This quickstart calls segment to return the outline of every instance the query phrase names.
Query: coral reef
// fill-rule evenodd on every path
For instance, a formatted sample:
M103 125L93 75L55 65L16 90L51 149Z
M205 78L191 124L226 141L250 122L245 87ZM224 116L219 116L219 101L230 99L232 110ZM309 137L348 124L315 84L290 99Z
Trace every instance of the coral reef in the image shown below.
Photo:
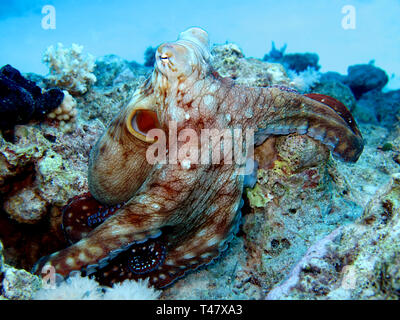
M146 67L141 66L134 62L129 62L115 55L107 55L96 59L94 73L98 79L95 85L84 96L75 97L77 104L85 107L80 109L80 117L86 121L94 119L102 121L106 126L129 101L137 87L142 83L148 75L151 69ZM104 106L108 106L106 109Z
M313 254L306 255L293 270L287 280L270 292L267 297L273 299L393 299L398 300L400 296L400 271L399 267L400 237L400 206L400 175L395 173L387 185L383 186L369 202L362 216L355 223L337 229L324 239L312 247Z
M150 46L150 47L147 48L144 54L144 58L145 62L144 61L144 66L149 67L153 67L155 62L155 58L156 48Z
M312 89L320 82L320 73L314 69L312 68L307 68L307 69L299 73L295 71L291 70L288 71L288 75L291 79L290 86L295 88L301 92L303 93L307 93L311 91L312 90L316 92L319 92Z
M72 44L71 48L64 48L63 43L58 43L56 47L52 46L48 47L43 56L43 61L49 68L49 73L46 79L48 83L66 90L74 95L81 95L87 92L89 87L96 82L96 77L93 73L95 65L95 59L92 55L88 54L85 57L82 53L83 47L76 44Z
M250 272L264 288L269 288L284 278L283 270L290 271L298 260L304 255L309 244L314 242L340 224L355 220L357 216L361 214L362 209L354 203L341 199L340 194L342 190L336 186L332 179L333 163L329 161L329 154L325 148L313 141L300 136L290 136L286 139L280 137L256 149L256 158L259 163L258 180L254 189L246 191L252 211L244 217L243 229L248 256L248 265L258 266ZM275 150L275 155L271 150ZM271 158L276 160L271 162Z
M275 44L276 43L272 42L272 48L270 52L263 57L263 61L273 62L282 64L286 69L291 70L297 73L300 73L308 69L313 69L317 71L320 69L320 66L318 65L319 57L316 53L298 53L284 54L287 47L286 43L280 50L275 49Z
M289 85L290 81L283 66L277 63L273 63L263 62L257 59L251 58L246 58L239 47L235 44L229 42L228 44L216 45L213 47L211 52L213 56L212 65L222 77L229 77L235 80L237 84L252 86L266 87L272 85Z
M378 124L389 127L395 127L398 123L398 118L400 110L400 90L385 92L384 93L376 90L372 90L365 93L361 96L357 102L357 106L355 110L355 114L357 118L364 122Z
M277 62L281 63L288 69L293 70L298 73L302 72L308 69L309 68L314 69L318 71L321 68L318 64L319 56L315 53L294 53L292 54L287 54L282 57L283 58L277 61Z
M36 291L40 289L41 285L41 280L37 277L24 270L19 270L8 265L4 263L3 250L3 246L0 240L0 300L4 299L17 300L27 300L32 298Z
M269 53L264 55L263 59L261 60L266 61L267 61L271 60L276 61L280 59L284 56L284 52L286 51L287 45L288 44L284 44L281 48L280 50L276 49L275 43L273 40L271 44L271 49Z
M348 70L348 74L345 79L345 83L350 87L354 94L357 100L365 93L372 90L376 90L380 91L387 83L389 79L385 71L371 64L362 64L358 65L349 66Z
M44 92L33 82L23 77L18 70L9 65L0 68L0 129L8 129L12 128L17 124L25 124L30 120L43 118L44 115L58 107L61 103L64 97L63 92L59 89L54 88Z
M15 139L14 143L2 139L0 145L0 167L1 177L0 188L3 194L3 209L14 219L22 223L36 223L47 213L52 206L64 206L67 199L79 193L87 184L84 178L87 168L87 160L84 155L89 153L90 145L85 145L85 141L93 141L94 136L99 132L100 127L78 127L71 137L54 127L44 126L40 129L33 126L17 126L15 130ZM80 137L81 154L76 152L77 145L75 141L76 137Z
M77 114L76 103L75 99L67 92L69 91L63 90L64 98L61 103L60 106L55 109L46 116L51 119L57 119L59 122L61 128L64 132L68 132L73 130L74 126L75 118Z
M148 279L146 280L141 280L141 279L137 281L127 280L119 284L115 284L112 288L107 288L102 299L107 300L155 300L159 298L161 291L155 290L154 288L150 287Z
M329 79L327 76L323 77L321 76L319 79L319 83L313 86L313 92L324 94L335 98L340 101L348 107L351 112L356 108L356 100L350 88L341 82L342 81L333 80L333 76Z
M85 94L76 91L74 99L65 93L63 106L54 107L48 120L40 123L30 122L31 116L15 127L15 138L11 139L4 134L0 141L0 189L3 209L0 213L0 255L0 299L91 299L156 299L191 299L399 299L399 210L400 135L398 127L399 91L381 92L385 79L383 72L363 66L359 87L353 70L347 75L331 72L321 74L312 68L299 73L285 69L280 63L271 63L246 57L236 44L214 46L212 66L223 76L234 77L236 83L254 86L285 85L294 87L303 92L311 91L332 96L341 101L354 112L365 141L364 151L357 163L350 165L334 160L323 145L310 138L293 134L286 138L270 138L255 150L259 166L255 187L245 189L242 226L227 250L210 264L190 273L161 292L147 287L148 283L128 281L110 288L103 288L93 280L82 278L60 283L57 290L40 289L41 281L28 272L38 258L68 246L61 227L61 209L70 198L87 191L87 163L90 149L108 124L128 102L132 94L152 69L113 55L98 57L91 72L98 78L96 83L82 80L87 90ZM33 96L55 83L36 74L24 74L24 78L36 83L32 92L20 85L12 93L21 97ZM267 61L280 60L285 54L285 47L278 51L274 44ZM72 59L68 49L63 49L58 61ZM63 125L62 114L69 114L70 120ZM371 69L372 75L368 80L365 72ZM355 85L350 89L350 73ZM23 97L17 106L25 104ZM355 96L352 89L362 93ZM82 54L76 60L84 61Z

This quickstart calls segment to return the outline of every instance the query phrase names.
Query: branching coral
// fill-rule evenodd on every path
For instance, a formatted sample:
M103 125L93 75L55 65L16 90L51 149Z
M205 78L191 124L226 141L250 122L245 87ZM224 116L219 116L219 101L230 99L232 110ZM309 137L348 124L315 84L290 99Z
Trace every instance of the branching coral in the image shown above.
M318 71L314 69L309 67L304 71L297 73L298 72L292 70L288 70L288 74L291 79L290 85L302 92L310 92L310 91L319 81L321 75Z
M43 57L43 62L48 65L50 72L47 79L50 83L67 90L74 95L81 95L85 93L92 84L96 82L96 77L93 73L95 65L95 57L89 54L85 56L82 53L83 47L76 44L72 44L71 48L64 48L63 44L58 43L56 47L52 46L48 47Z

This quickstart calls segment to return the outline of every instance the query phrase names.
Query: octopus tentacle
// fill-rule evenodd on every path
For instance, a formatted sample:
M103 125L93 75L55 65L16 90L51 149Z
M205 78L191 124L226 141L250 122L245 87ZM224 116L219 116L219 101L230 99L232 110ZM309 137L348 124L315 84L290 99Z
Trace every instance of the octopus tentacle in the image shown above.
M305 134L319 141L328 147L335 156L345 161L356 162L364 147L363 139L350 113L344 105L334 104L332 99L323 103L310 97L317 98L318 95L308 97L291 90L279 87L259 88L250 88L239 86L233 86L224 99L229 101L228 106L223 112L229 113L232 105L244 105L244 107L231 114L235 119L232 121L257 129L256 136L257 145L261 143L270 135L286 135L292 133Z
M214 197L220 199L225 197L227 202L209 207L203 214L207 218L204 222L189 230L185 224L175 226L172 231L165 233L162 237L166 246L165 259L158 265L155 268L141 274L134 273L127 262L132 257L132 253L128 252L120 256L113 261L106 267L95 273L96 278L103 284L111 285L115 282L127 279L149 278L150 283L156 287L161 288L171 284L174 281L184 276L189 270L195 270L204 265L209 264L227 249L229 243L237 232L241 219L241 214L240 210L243 205L243 200L241 200L241 192L234 192L234 200L231 196L232 188L236 190L236 182L235 179L231 181L231 186L227 185L218 192ZM144 245L148 248L147 241ZM153 260L154 264L159 261ZM175 240L180 239L179 243Z

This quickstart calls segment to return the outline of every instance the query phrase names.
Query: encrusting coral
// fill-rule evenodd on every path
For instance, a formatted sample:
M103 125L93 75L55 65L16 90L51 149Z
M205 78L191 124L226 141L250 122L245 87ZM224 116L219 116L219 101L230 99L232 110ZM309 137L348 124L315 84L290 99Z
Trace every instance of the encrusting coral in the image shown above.
M394 174L388 183L382 187L368 203L361 217L354 223L337 228L327 236L314 244L282 283L269 292L267 298L272 299L387 299L399 300L400 296L400 195L400 174Z
M66 132L72 131L74 125L75 119L77 112L76 106L77 104L74 98L65 90L63 90L64 98L59 107L55 109L46 116L51 119L56 119L59 121L61 129Z
M3 245L0 240L0 300L4 299L19 300L26 300L31 299L37 290L39 290L41 286L41 280L36 276L31 274L25 270L17 269L8 265L4 263L3 250Z
M76 44L72 44L71 48L64 48L63 44L58 43L56 47L52 46L49 46L43 56L43 62L49 66L49 74L47 77L47 81L51 84L67 90L73 95L81 95L87 92L89 87L96 82L96 77L93 73L95 66L95 58L90 54L82 55L83 47Z
M43 118L45 114L52 111L60 105L64 97L63 93L60 89L55 88L44 91L33 82L24 78L19 71L8 64L0 69L0 129L11 129L17 124L23 124L27 123L32 119L38 119Z

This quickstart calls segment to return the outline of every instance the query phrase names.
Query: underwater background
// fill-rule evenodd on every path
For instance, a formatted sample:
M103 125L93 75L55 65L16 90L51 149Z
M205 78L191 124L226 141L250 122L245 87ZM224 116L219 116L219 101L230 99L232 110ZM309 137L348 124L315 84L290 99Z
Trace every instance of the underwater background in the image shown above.
M183 0L170 0L167 5L164 1L153 1L149 2L120 0L112 3L108 1L80 1L68 0L51 1L41 0L33 1L11 0L0 2L0 37L2 41L0 60L2 64L9 63L24 72L46 73L46 68L40 63L42 54L49 45L61 42L66 45L74 43L83 44L87 51L97 56L113 53L125 59L143 63L143 52L149 46L156 46L165 41L175 39L177 34L188 27L197 26L204 28L211 34L212 43L236 42L248 56L262 58L270 49L273 40L279 48L287 44L287 52L317 52L320 58L321 70L345 73L349 65L373 61L387 72L390 78L388 88L395 89L400 87L400 46L399 42L400 26L397 21L400 11L400 3L396 0L320 1L306 0L301 2L293 0L277 1L259 0L247 2L238 0L202 1L201 4ZM40 12L44 5L53 5L56 9L56 29L43 29L40 22L45 15ZM342 24L343 15L342 8L348 4L356 7L356 29L343 29Z
M0 2L0 268L0 299L373 299L400 299L400 84L400 0L276 1L182 1L134 1L12 0ZM176 40L181 32L193 26L207 30L210 39L213 68L223 77L233 78L237 84L255 87L288 87L302 94L318 93L335 98L345 105L358 125L364 140L364 150L356 163L345 163L333 157L325 146L305 135L285 135L270 138L255 151L258 168L255 183L244 189L240 225L228 248L213 263L188 273L164 289L154 288L145 281L127 281L110 289L97 281L76 275L52 288L31 272L38 259L67 247L76 240L65 233L65 207L78 200L86 204L88 162L90 151L115 116L121 112L136 90L153 71L155 50L163 42ZM96 213L100 224L118 209L108 208ZM140 263L149 263L149 247L144 247ZM153 249L160 246L158 240L148 240Z

